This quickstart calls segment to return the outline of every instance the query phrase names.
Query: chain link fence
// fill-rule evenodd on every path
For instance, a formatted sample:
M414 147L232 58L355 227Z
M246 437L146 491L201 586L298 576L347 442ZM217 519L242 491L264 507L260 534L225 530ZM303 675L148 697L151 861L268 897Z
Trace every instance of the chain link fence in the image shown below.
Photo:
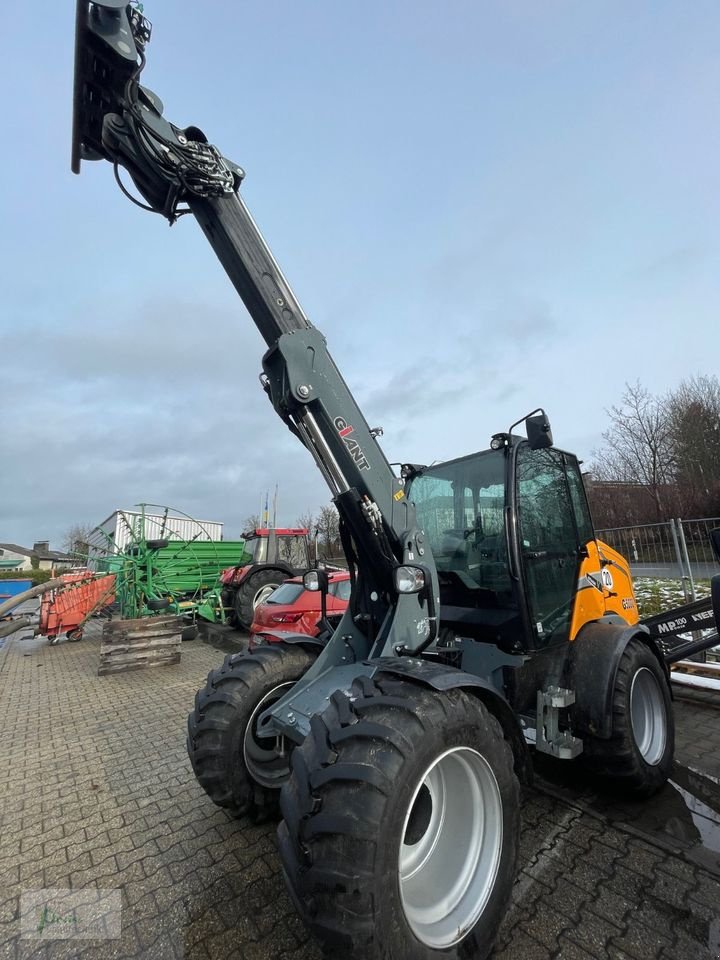
M673 519L668 522L598 530L597 537L621 553L630 563L641 617L672 609L684 603L709 596L711 578L720 572L720 565L712 547L711 531L720 527L720 518L689 519ZM720 663L720 646L692 656L688 659L704 662ZM700 639L704 631L688 633L687 638Z
M660 523L606 529L597 531L598 538L620 552L630 563L633 576L682 581L687 600L695 600L697 596L697 582L709 579L720 572L720 564L714 554L709 532L720 527L720 517L688 520L676 519Z

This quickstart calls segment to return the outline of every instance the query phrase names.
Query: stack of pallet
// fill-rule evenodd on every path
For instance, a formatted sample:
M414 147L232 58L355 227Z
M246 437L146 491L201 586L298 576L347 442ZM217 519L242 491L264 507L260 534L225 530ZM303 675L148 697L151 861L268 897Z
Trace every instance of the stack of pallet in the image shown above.
M102 635L100 664L98 675L103 675L179 663L183 622L182 618L175 615L137 619L108 621L104 626Z

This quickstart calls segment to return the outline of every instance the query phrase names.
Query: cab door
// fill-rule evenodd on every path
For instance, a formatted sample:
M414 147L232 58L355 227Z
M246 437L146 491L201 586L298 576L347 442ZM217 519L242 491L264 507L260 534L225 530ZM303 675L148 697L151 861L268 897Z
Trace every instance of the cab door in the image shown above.
M533 450L525 442L517 448L516 471L516 494L518 549L526 597L533 646L542 647L568 640L575 596L580 558L580 545L563 453L552 448Z

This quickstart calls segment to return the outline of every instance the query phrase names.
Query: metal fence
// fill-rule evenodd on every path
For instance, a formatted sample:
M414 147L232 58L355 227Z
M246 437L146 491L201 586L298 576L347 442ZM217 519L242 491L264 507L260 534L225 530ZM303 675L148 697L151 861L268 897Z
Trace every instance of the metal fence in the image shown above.
M688 520L674 519L667 522L601 530L597 531L598 537L623 555L630 562L633 576L675 579L682 581L685 587L687 599L696 599L696 581L709 579L720 572L720 564L714 554L710 536L712 530L720 527L720 517Z

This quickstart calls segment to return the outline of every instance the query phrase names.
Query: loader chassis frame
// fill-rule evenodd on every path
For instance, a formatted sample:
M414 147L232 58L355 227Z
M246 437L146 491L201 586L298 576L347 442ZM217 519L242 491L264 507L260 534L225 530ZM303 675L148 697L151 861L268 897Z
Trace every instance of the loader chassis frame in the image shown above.
M196 777L213 801L239 815L282 813L278 836L286 881L301 915L336 954L396 957L448 953L487 957L508 902L518 860L519 781L531 779L529 742L557 758L575 758L587 743L588 761L646 796L668 780L673 748L670 693L662 659L637 619L629 568L623 558L595 539L576 458L555 449L544 410L524 417L528 440L497 433L489 451L426 468L406 463L397 477L347 386L327 350L325 339L310 323L237 192L245 174L193 126L181 128L163 119L161 100L139 82L151 29L139 5L121 0L78 0L72 167L77 174L83 160L106 160L128 172L146 208L174 222L185 213L194 215L266 343L261 383L277 413L313 456L333 495L352 584L349 606L321 652L310 638L227 657L198 693L188 723L188 752ZM497 853L491 865L476 842L469 857L458 843L454 820L483 824L486 808L495 810ZM410 848L427 840L417 883L406 883L403 866L414 862ZM634 710L634 678L643 675L654 710ZM259 737L266 738L264 780L247 760ZM458 805L447 806L444 775L449 776ZM640 735L633 728L635 712L646 720Z
M509 435L501 455L506 457L504 535L518 613L518 631L509 642L460 640L462 671L439 654L441 592L436 561L404 482L396 476L377 442L378 429L371 429L327 350L324 336L312 326L238 193L245 172L221 154L197 127L180 128L164 119L160 98L139 83L151 28L137 8L119 0L77 0L72 169L79 174L82 160L106 159L129 173L147 208L174 221L184 213L193 213L266 343L261 382L275 410L311 454L327 482L340 515L341 533L354 584L348 609L317 661L291 690L260 717L260 734L301 743L310 730L310 719L324 709L333 690L350 688L354 679L384 671L411 678L436 689L468 687L487 700L496 715L509 711L503 690L508 690L514 711L532 710L539 686L568 681L569 625L559 638L542 634L528 605L527 556L520 541L516 480L519 459L528 445ZM397 566L421 565L426 586L417 593L400 593L393 578ZM440 662L430 663L420 655L430 647ZM574 567L579 567L583 542L578 538ZM550 678L531 665L553 665Z

